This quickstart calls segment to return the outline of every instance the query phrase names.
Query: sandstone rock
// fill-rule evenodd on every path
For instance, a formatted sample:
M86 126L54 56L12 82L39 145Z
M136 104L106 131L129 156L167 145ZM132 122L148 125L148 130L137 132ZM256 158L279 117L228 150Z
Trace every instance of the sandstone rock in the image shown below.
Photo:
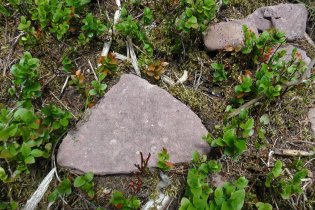
M267 29L274 28L278 29L286 34L286 38L291 41L299 39L304 38L304 34L306 29L306 25L308 12L304 4L279 4L279 5L264 7L258 9L248 16L246 20L253 22L255 24L259 31L263 31Z
M209 152L209 146L200 138L208 132L202 124L200 119L186 106L172 96L166 91L154 85L149 84L147 81L131 74L127 74L122 76L119 82L109 90L96 106L90 110L90 115L79 123L76 130L70 131L61 144L58 151L57 159L58 165L80 172L86 172L90 171L100 175L108 174L129 173L136 170L135 164L140 164L140 151L146 156L151 152L151 157L149 162L149 166L156 166L156 157L158 152L164 147L167 149L171 157L171 162L176 163L190 161L191 157L192 151L196 150L204 154Z
M315 134L315 108L312 108L309 110L308 117L311 123L311 128Z
M242 28L243 25L247 25L249 29L253 30L256 33L258 33L256 27L252 22L243 20L234 20L236 21L222 22L212 25L208 27L204 36L204 42L207 49L211 51L225 49L225 48L230 46L235 47L243 44L244 38L244 36Z

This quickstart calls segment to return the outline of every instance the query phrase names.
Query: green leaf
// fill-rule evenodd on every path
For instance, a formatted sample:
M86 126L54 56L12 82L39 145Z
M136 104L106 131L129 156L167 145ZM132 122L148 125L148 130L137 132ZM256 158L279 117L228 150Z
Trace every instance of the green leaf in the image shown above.
M190 199L188 199L185 197L184 196L181 200L181 201L180 205L179 210L188 210L188 209L191 204L189 200Z
M215 191L214 194L214 198L217 205L222 205L222 204L224 200L224 196L223 189L222 187L218 187Z
M35 163L35 158L32 156L30 156L28 157L23 161L27 164L31 164Z
M262 124L266 125L270 123L269 116L266 114L265 114L261 116L260 119L260 123L264 123Z
M68 126L69 122L67 118L63 118L58 122L64 127Z
M91 172L89 172L84 175L85 179L87 182L91 182L93 180L94 174Z
M255 206L259 209L257 210L272 210L272 205L268 203L265 203L259 202L255 204L257 205Z
M31 153L31 148L28 144L24 143L23 143L20 150L22 154L24 157L28 157Z
M249 182L244 176L240 177L239 179L234 182L234 185L240 190L244 189L246 186L247 188L247 186Z
M57 189L55 189L48 197L48 201L51 202L52 202L56 201L59 195L59 193Z
M97 91L95 89L91 89L89 92L89 96L90 95L92 96L97 95Z
M232 147L234 143L234 142L236 139L235 129L230 129L226 131L225 131L223 136L223 140L228 146Z
M243 206L245 197L245 190L239 190L234 192L231 194L230 201L232 207L233 205L233 210L241 210Z
M29 110L25 108L19 108L14 114L14 119L19 120L25 121L24 122L29 124L33 122L34 120L35 122L36 117L33 111Z
M35 149L31 151L31 155L34 157L42 157L44 153L44 152L38 149Z
M83 186L85 183L86 185L86 180L83 176L79 176L75 178L74 183L74 187L78 187L76 188Z

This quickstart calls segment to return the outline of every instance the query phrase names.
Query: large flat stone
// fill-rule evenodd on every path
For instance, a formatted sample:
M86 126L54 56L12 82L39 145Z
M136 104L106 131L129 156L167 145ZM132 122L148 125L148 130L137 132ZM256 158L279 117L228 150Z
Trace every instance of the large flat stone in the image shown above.
M256 10L245 19L252 22L255 24L259 31L264 31L271 28L275 28L285 33L287 39L291 41L304 38L304 34L306 29L306 25L308 13L306 8L304 4L281 4L273 6L263 7Z
M208 132L197 116L186 106L172 96L166 91L134 75L127 74L122 76L119 82L109 90L96 106L91 109L89 116L79 122L76 129L69 132L62 142L58 150L57 161L59 165L74 170L81 172L86 172L90 171L98 175L125 173L136 171L135 164L140 162L140 151L146 156L151 152L151 157L149 162L149 166L156 166L156 155L164 146L171 155L171 162L175 163L186 162L191 160L192 151L196 150L204 154L209 152L209 146L200 138Z

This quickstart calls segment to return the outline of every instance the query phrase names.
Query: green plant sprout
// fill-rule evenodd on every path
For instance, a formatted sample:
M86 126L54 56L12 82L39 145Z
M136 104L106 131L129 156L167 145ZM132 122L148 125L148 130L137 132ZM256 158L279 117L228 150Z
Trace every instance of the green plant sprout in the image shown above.
M206 156L202 156L197 152L193 152L193 168L189 169L187 177L187 185L185 195L181 201L180 210L191 209L199 209L201 210L209 208L208 198L213 191L208 184L207 181L208 174L218 172L221 170L222 166L216 161L212 160L208 161Z
M115 192L114 192L110 201L110 203L118 209L126 210L130 210L134 209L135 210L140 208L141 202L137 197L133 196L130 198L126 198L121 192L117 191Z
M86 175L76 177L74 181L73 185L75 188L79 188L87 193L90 198L93 198L95 194L94 189L93 191L94 183L92 181L94 176L93 173L89 172L85 174Z
M214 70L213 74L214 82L220 82L226 80L227 80L227 73L224 68L224 65L222 64L216 63L212 63L211 66Z
M48 201L50 202L54 202L55 201L60 197L67 196L71 194L72 192L71 183L69 179L63 179L59 184L54 190L48 197Z
M164 172L166 172L170 170L173 166L173 165L170 161L169 163L170 157L170 156L168 152L167 153L167 149L163 148L162 148L161 152L158 153L157 162L157 167L163 171Z

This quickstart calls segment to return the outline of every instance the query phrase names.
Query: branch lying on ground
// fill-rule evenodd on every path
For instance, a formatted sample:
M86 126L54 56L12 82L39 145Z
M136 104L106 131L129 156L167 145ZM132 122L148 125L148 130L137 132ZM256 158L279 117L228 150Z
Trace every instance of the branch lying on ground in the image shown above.
M304 36L305 38L312 47L315 48L315 43L314 42L306 32L305 31Z
M278 149L274 151L274 154L278 155L289 156L305 156L303 157L311 156L315 155L315 152L310 152L298 150L284 149Z
M23 209L26 210L32 210L36 209L37 206L40 201L46 192L48 188L50 183L52 180L54 176L54 174L56 170L56 168L52 168L51 170L46 176L40 184L37 189L33 194L32 196L27 202Z

